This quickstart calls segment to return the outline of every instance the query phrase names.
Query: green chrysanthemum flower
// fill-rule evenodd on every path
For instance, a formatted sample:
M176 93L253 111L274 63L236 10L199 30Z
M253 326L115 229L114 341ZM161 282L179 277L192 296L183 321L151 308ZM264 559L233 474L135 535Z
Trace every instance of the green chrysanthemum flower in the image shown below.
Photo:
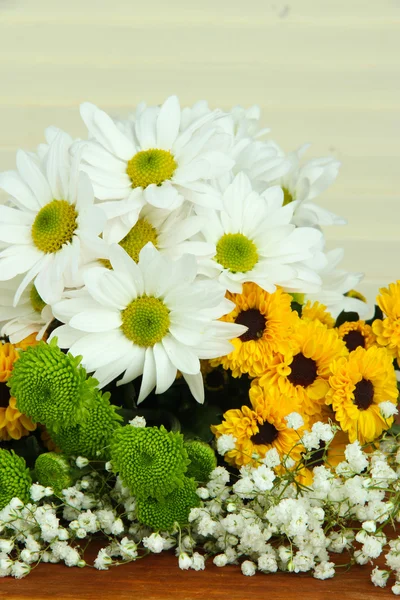
M109 460L110 445L116 429L121 427L120 423L123 419L117 412L117 407L109 403L110 393L102 394L98 391L87 413L86 418L76 425L69 427L61 427L56 431L50 430L51 436L56 445L60 448L62 452L68 456L82 456L89 459L94 459Z
M139 521L155 530L167 531L173 528L175 522L180 525L184 525L188 523L189 514L191 509L199 505L200 500L196 493L196 484L193 479L185 477L183 482L183 486L175 490L163 498L159 499L150 498L138 500L137 508Z
M111 448L111 458L114 469L118 472L125 486L129 488L134 496L144 499L150 496L157 499L162 498L174 490L183 486L185 472L189 463L186 450L184 448L183 436L179 433L169 432L163 427L136 428L129 425L117 430Z
M86 379L86 370L80 365L81 357L74 357L70 354L65 354L58 348L56 337L48 344L42 342L35 346L29 347L21 355L14 367L10 381L11 395L16 397L18 410L30 417L33 421L43 423L54 431L65 425L71 426L80 422L86 417L87 409L92 402L96 389L97 381L93 378Z
M11 451L0 449L0 510L4 508L15 497L19 498L22 502L26 503L29 499L29 491L32 484L31 478L24 459Z
M193 440L185 443L185 448L188 454L188 457L191 462L188 468L187 476L192 477L198 482L207 482L211 472L217 467L217 459L214 450L207 444L200 441Z
M62 490L71 486L73 482L73 479L70 466L68 460L63 456L53 452L49 452L39 456L35 463L35 473L38 483L46 487L52 487L56 494L60 494Z

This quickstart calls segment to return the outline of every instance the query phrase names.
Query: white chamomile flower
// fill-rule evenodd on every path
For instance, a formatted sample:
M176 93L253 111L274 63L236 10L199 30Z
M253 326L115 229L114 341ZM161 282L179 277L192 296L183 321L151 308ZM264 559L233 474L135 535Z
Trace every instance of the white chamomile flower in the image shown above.
M84 150L85 168L93 183L96 196L101 201L118 201L130 206L133 223L141 207L146 203L157 207L171 210L180 206L185 198L203 205L213 205L215 199L207 180L218 177L231 168L234 162L228 155L215 148L217 135L214 123L220 112L211 112L193 120L185 129L181 128L182 113L177 96L171 96L161 106L140 108L134 118L118 124L102 110L89 103L81 105L81 115L92 138Z
M313 226L340 225L347 224L345 220L311 201L318 196L335 181L340 166L340 162L330 157L312 159L300 166L301 156L309 145L304 145L297 150L291 153L286 157L290 164L290 167L286 174L275 182L283 188L285 205L297 200L292 222L299 226Z
M179 258L184 254L193 254L200 257L212 255L214 249L213 245L201 240L192 239L205 226L206 218L193 214L192 205L186 203L174 211L155 208L149 205L144 206L140 213L138 219L131 228L128 221L124 221L122 217L117 219L113 218L106 224L103 234L104 241L109 245L119 243L136 263L141 249L150 241L161 253L174 259ZM109 215L119 209L118 202L109 205L105 212ZM130 229L125 233L127 227Z
M68 134L59 131L50 145L47 153L42 161L32 155L19 150L16 157L17 171L4 172L0 176L0 187L10 194L12 205L0 205L0 241L8 245L0 253L0 281L7 281L19 275L24 275L15 295L14 304L18 303L23 292L30 282L34 281L37 291L45 303L51 304L59 299L65 287L71 287L78 277L81 264L98 252L102 245L99 236L104 226L104 214L94 203L93 190L86 174L79 172L79 152L71 159L70 149L72 141Z
M213 258L200 260L200 265L203 273L211 277L217 277L223 286L233 293L240 293L244 282L254 282L270 293L276 290L275 286L280 285L294 290L299 289L303 291L307 288L309 276L305 277L303 271L291 265L312 257L312 250L323 235L314 228L296 228L291 222L294 206L282 207L283 193L279 187L269 188L260 196L252 189L251 182L245 174L239 173L222 194L223 211L207 209L207 224L203 230L206 240L216 246ZM318 289L319 279L314 273L314 286L310 289Z
M334 319L343 311L348 312L357 312L361 318L365 317L369 311L369 307L367 303L357 297L353 297L352 292L358 285L363 277L363 273L351 273L344 270L336 268L343 258L344 250L339 248L326 252L326 265L317 272L323 282L319 291L306 294L306 300L313 302L317 301L325 305Z
M79 296L61 301L53 306L55 317L66 324L56 329L60 347L69 348L72 354L83 356L82 364L99 380L101 388L124 372L118 383L123 385L143 374L139 403L156 387L156 393L163 393L172 385L179 369L187 382L194 397L200 402L205 398L199 358L214 358L230 352L232 347L229 341L248 329L240 325L217 321L221 316L232 310L233 304L225 298L225 290L216 280L196 280L197 269L195 257L188 254L175 262L162 255L149 243L141 251L138 263L134 262L119 245L111 247L110 260L114 271L101 266L90 269L84 274L86 287Z
M278 145L271 140L264 141L262 138L269 132L269 128L260 128L260 120L261 112L259 107L255 105L247 109L240 106L236 106L218 121L218 127L226 133L226 141L229 145L227 151L236 163L232 169L234 173L244 172L251 179L256 190L263 191L266 185L285 175L291 166L291 162L282 152ZM226 178L224 177L218 181L220 183Z
M9 337L11 343L17 343L24 339L32 334L36 334L36 339L40 340L53 319L51 307L44 302L38 293L34 284L30 283L24 291L17 306L13 306L13 301L18 287L22 280L21 275L11 280L0 282L0 323L3 322L1 330L1 334Z

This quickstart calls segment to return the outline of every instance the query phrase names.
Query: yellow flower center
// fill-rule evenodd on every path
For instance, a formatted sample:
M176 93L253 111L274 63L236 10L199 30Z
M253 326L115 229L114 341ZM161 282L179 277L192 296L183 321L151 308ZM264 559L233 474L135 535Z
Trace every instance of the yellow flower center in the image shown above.
M293 201L294 201L294 197L290 191L285 187L282 187L283 193L284 193L284 197L283 206L285 206Z
M159 298L143 296L132 301L122 312L122 323L121 327L125 336L135 344L142 347L150 347L161 341L167 333L170 325L169 310Z
M134 261L138 262L139 258L139 254L141 250L148 242L152 242L155 247L157 247L158 237L156 228L153 227L150 222L143 218L139 220L123 239L119 243Z
M36 288L34 284L30 292L30 300L32 308L37 312L40 313L46 305L46 304L41 297Z
M78 214L75 209L75 207L65 200L54 200L41 208L36 216L31 231L33 241L37 248L45 253L54 253L60 250L63 245L72 241L73 234L77 227L77 218Z
M145 188L151 184L161 185L165 181L171 179L177 167L177 164L171 152L165 150L152 148L148 150L140 151L129 160L126 171L132 182L132 188L140 187Z
M240 272L244 273L252 270L258 261L258 253L255 243L240 233L234 234L225 234L221 237L216 246L217 253L214 259L225 268L233 273Z

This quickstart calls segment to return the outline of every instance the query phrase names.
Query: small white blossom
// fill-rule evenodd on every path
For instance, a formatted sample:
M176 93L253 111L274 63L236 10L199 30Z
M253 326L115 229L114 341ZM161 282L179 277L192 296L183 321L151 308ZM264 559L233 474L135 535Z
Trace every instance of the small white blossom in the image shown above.
M226 554L224 553L220 554L219 554L214 557L213 562L217 567L221 567L226 566L226 565L228 562L228 558Z
M256 566L254 562L247 560L241 564L241 570L243 574L247 576L251 576L255 575L256 571Z
M19 561L15 561L11 569L11 573L14 578L19 579L23 578L24 577L30 573L31 569L31 567L27 564L23 562Z
M381 402L379 405L379 409L381 414L384 419L389 419L389 418L394 416L394 415L398 414L398 410L395 404L389 401L384 401L386 402Z
M237 439L232 435L230 434L222 434L217 440L216 445L218 453L223 456L229 451L233 450L235 447Z
M387 581L390 575L390 571L380 569L376 567L372 570L371 575L371 580L374 585L378 587L385 587L387 583Z
M89 460L87 458L80 456L79 455L76 459L76 466L81 469L85 467L89 464Z
M113 561L111 557L107 554L106 548L102 548L99 552L94 562L94 566L99 570L108 570L109 566L111 565Z
M164 549L164 545L163 538L157 533L152 533L149 537L144 537L142 541L144 547L148 548L151 552L156 553L160 553Z
M374 533L376 530L376 525L375 521L371 520L367 520L369 521L365 521L362 523L362 527L366 532L370 533Z
M265 464L253 470L252 475L253 480L256 487L258 491L264 492L273 489L273 483L275 479L275 475L273 471L268 467Z
M288 428L291 428L295 430L300 429L303 425L304 427L304 422L303 418L300 414L296 412L293 412L288 415L284 418L286 419Z
M314 568L313 576L318 579L323 580L330 578L332 578L335 574L335 564L332 562L323 561L318 565Z
M9 539L0 539L0 553L10 554L12 551L14 547L14 541Z
M208 488L200 487L196 490L197 495L203 500L207 500L210 496Z
M202 570L204 570L205 566L205 561L204 556L197 552L195 552L192 557L192 563L191 568L197 571Z
M179 567L180 569L185 570L189 569L192 565L192 558L185 552L181 552L179 555L179 561L178 559Z
M274 554L270 553L266 553L260 555L258 559L258 567L260 571L267 573L272 573L278 571L278 566L276 558Z
M120 535L124 530L124 526L123 521L119 518L115 520L111 528L111 533L114 535Z
M146 421L144 417L142 416L137 416L128 422L133 427L139 428L143 428L146 427Z
M400 595L400 582L396 582L391 588L392 593L395 595Z
M276 448L272 448L266 453L265 457L260 461L268 467L272 468L280 465L280 463L281 463L279 454Z

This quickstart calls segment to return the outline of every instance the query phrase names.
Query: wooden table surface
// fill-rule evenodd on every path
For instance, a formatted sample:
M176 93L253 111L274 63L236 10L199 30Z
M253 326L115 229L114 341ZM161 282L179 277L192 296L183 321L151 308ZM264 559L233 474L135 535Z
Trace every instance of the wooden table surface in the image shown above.
M41 565L22 581L9 578L0 579L0 600L82 600L91 599L106 600L110 599L127 600L162 600L170 598L176 600L218 600L222 599L237 600L327 600L335 598L339 600L371 600L394 597L389 587L383 589L374 587L369 578L371 567L353 567L350 571L342 572L333 579L320 582L307 574L287 574L281 573L270 575L258 573L252 577L244 577L237 566L218 568L208 561L205 571L183 571L179 569L176 557L168 553L160 555L151 555L135 563L114 568L108 571L100 571L93 569L68 568L62 565Z

